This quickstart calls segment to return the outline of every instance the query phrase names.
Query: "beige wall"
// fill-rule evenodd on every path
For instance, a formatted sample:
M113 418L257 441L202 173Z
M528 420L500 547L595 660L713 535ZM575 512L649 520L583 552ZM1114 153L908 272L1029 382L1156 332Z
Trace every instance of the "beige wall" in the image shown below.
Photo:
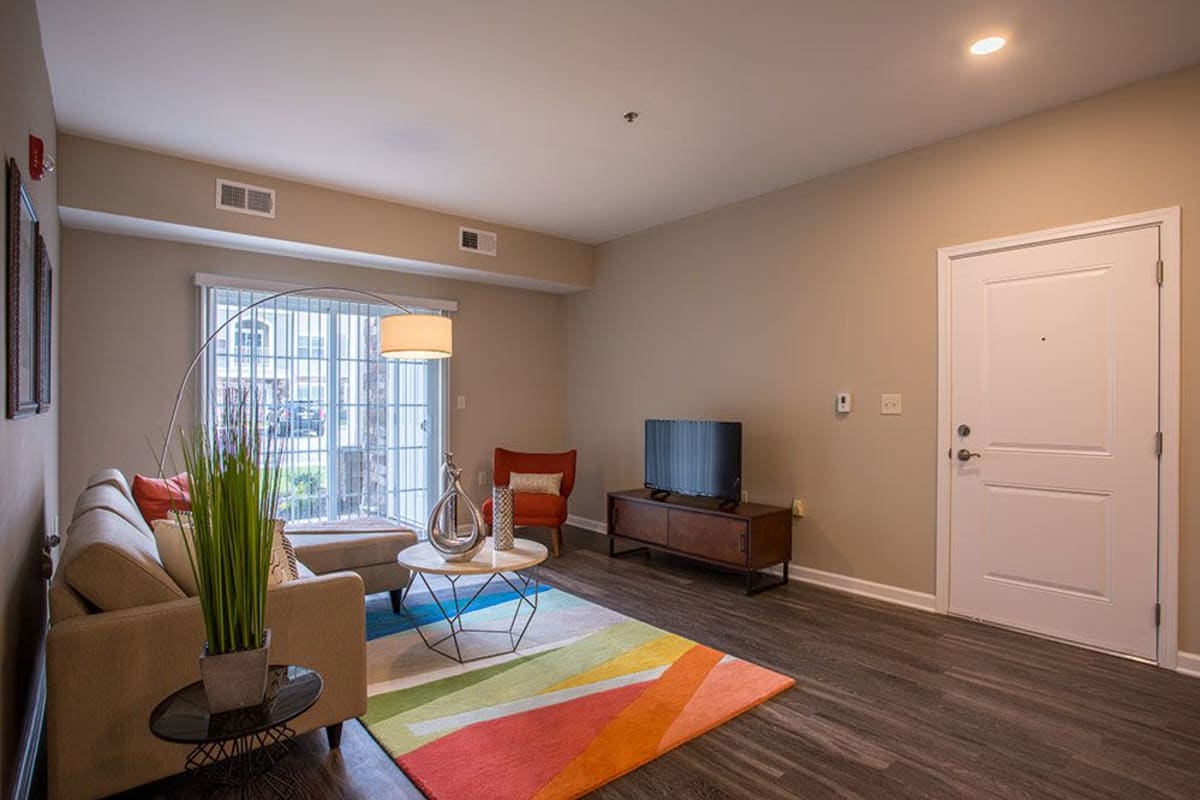
M477 471L490 469L492 449L498 445L534 449L559 449L564 436L564 299L558 295L239 252L216 248L66 229L63 239L62 316L62 429L61 480L64 514L92 470L113 465L125 471L153 474L177 385L198 343L196 272L206 272L313 285L329 285L458 301L450 379L452 394L467 396L466 410L450 410L451 446L466 474L466 489L480 502L486 489L476 487ZM183 413L191 418L190 402Z
M59 164L63 177L60 201L63 207L321 246L476 270L505 277L553 283L571 291L592 286L595 269L595 246L546 235L204 163L64 134L59 142ZM273 220L215 209L215 180L222 177L277 189L277 216ZM499 234L498 255L491 257L457 250L459 225L495 231Z
M601 246L596 288L568 299L567 441L580 449L580 477L572 502L572 513L601 520L604 491L639 485L642 477L641 422L651 416L734 418L744 420L744 484L753 500L786 505L793 496L805 498L808 514L795 528L796 563L923 592L935 591L936 343L936 251L938 247L1177 205L1183 218L1183 370L1181 648L1200 652L1200 509L1194 493L1200 461L1200 377L1196 314L1200 312L1200 283L1191 275L1200 229L1200 68L1193 68L1071 105L869 164L627 237ZM881 392L903 392L903 416L881 417L877 410ZM857 411L840 420L832 412L838 390L854 391Z
M0 683L0 790L6 797L14 771L19 732L34 675L35 655L45 630L45 584L41 578L41 546L57 507L57 460L59 385L55 382L52 395L54 401L50 413L13 420L0 417L0 650L3 654ZM0 142L4 165L11 156L17 159L36 208L54 267L59 266L59 233L55 175L36 183L28 179L28 134L33 133L43 138L50 153L56 148L55 121L34 0L16 0L0 4ZM0 360L5 351L4 326L0 324ZM56 310L52 318L56 326L60 317Z

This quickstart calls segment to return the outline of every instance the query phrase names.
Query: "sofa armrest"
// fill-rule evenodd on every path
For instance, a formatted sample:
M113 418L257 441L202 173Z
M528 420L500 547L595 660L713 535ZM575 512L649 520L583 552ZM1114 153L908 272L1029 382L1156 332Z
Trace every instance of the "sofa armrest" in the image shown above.
M51 799L103 796L182 771L188 747L159 741L148 729L151 710L169 694L199 679L198 657L205 637L198 599L190 598L142 607L70 618L52 626L47 638L47 744ZM272 630L271 663L298 664L318 670L325 682L318 704L289 725L299 734L366 713L365 615L362 580L354 573L335 573L294 581L272 589L267 596L267 622Z

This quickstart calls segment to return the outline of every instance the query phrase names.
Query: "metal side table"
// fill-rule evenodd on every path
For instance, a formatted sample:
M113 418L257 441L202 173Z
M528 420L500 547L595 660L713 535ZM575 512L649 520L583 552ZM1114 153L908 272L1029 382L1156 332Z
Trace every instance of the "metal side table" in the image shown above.
M166 741L194 745L186 760L186 770L212 786L216 793L241 798L264 797L305 797L304 789L291 776L275 768L291 749L295 733L287 724L315 705L323 690L323 680L316 670L291 665L269 667L267 697L261 705L215 714L209 712L202 682L193 683L168 696L150 713L149 728L155 736Z

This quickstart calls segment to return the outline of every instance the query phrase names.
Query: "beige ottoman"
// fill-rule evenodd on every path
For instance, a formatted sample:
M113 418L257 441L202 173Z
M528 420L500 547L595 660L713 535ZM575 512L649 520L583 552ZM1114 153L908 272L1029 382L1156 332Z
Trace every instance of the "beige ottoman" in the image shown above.
M287 524L285 530L294 547L298 559L317 575L352 570L363 579L366 594L388 591L391 597L393 612L400 613L401 592L409 581L409 572L397 563L398 552L418 542L416 532L387 519L369 517L325 522Z

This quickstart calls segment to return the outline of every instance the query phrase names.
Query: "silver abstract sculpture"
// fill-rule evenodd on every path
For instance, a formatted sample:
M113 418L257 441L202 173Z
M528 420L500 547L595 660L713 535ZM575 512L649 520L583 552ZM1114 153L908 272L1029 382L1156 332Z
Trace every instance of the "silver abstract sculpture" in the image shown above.
M428 534L430 543L444 561L465 561L473 557L482 547L485 542L485 525L481 512L461 485L462 469L454 466L452 453L445 453L443 469L447 479L447 488L432 509L428 525ZM458 503L460 496L466 509L470 524L465 532L458 524Z

